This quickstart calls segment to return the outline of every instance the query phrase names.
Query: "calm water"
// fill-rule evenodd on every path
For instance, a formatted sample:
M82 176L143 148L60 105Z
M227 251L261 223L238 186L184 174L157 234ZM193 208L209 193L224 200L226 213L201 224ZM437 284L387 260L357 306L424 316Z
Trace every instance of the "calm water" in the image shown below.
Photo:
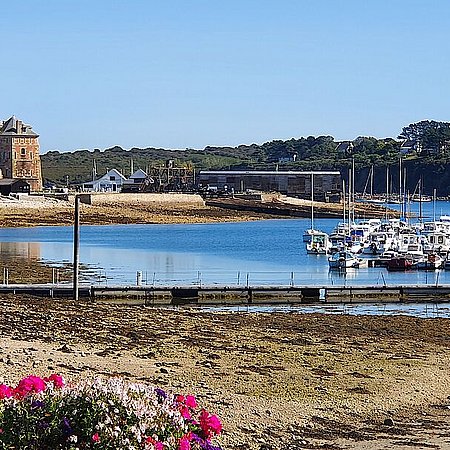
M405 315L414 317L429 318L450 318L450 303L378 303L370 304L366 303L358 304L334 304L304 305L250 306L217 307L205 308L210 311L231 311L244 313L265 312L277 312L297 314L314 313L348 315Z
M92 279L98 284L135 284L137 270L142 272L144 284L155 285L169 284L190 285L239 285L252 284L269 285L273 284L294 285L336 285L367 284L373 285L396 284L408 285L423 284L450 284L450 271L415 271L404 273L392 273L383 268L369 268L353 269L342 275L329 271L326 256L307 255L302 240L303 231L310 226L310 219L297 219L234 223L175 225L143 225L81 226L80 262L93 268ZM40 258L44 260L58 263L71 262L73 233L72 227L0 228L0 250L28 258ZM430 203L424 204L424 211L428 216L450 214L450 205L446 202L438 202L435 207ZM315 226L327 232L331 231L338 221L333 219L315 220ZM418 209L418 203L412 206Z

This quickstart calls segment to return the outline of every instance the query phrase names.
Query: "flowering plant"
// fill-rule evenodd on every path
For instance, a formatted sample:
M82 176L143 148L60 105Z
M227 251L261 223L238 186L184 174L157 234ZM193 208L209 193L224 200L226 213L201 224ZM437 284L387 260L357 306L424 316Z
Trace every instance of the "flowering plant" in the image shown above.
M211 444L211 439L221 432L222 426L218 418L202 408L199 412L195 396L173 395L161 389L142 384L131 383L119 378L87 380L75 385L66 385L59 375L54 374L47 378L40 378L32 375L22 379L15 388L2 384L0 388L0 449L22 449L39 450L50 449L79 450L84 449L107 450L221 450Z

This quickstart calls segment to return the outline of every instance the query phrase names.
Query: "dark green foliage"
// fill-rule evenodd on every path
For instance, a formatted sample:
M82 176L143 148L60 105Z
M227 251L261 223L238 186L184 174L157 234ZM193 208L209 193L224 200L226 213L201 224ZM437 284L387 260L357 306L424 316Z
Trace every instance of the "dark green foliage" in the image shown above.
M425 187L429 194L439 182L439 195L449 194L450 178L450 132L450 122L422 121L403 128L399 141L392 138L379 139L372 137L357 137L348 148L341 148L332 136L312 136L267 142L261 145L253 144L234 147L215 147L209 146L202 150L188 148L184 150L170 150L158 148L133 148L127 151L118 146L102 151L97 149L92 152L85 150L80 150L70 153L49 152L41 156L44 177L47 182L74 185L92 180L94 164L96 168L97 178L105 174L108 169L116 168L126 176L130 175L132 160L134 170L140 168L147 171L149 167L162 166L169 160L173 160L176 166L194 167L196 171L207 170L340 170L345 179L354 160L357 177L356 186L360 191L364 187L365 179L371 166L375 166L374 186L377 192L384 192L386 184L385 173L389 165L393 186L397 182L399 158L402 153L402 142L406 140L417 143L402 157L408 172L407 182L409 190L413 190L419 176L424 177Z

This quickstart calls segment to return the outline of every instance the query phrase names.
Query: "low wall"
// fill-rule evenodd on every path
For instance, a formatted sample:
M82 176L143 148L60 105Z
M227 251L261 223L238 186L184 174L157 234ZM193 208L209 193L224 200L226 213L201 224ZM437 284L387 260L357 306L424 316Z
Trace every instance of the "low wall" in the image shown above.
M166 193L84 193L79 195L81 203L93 205L130 204L175 204L201 206L205 206L205 202L201 196L196 194Z

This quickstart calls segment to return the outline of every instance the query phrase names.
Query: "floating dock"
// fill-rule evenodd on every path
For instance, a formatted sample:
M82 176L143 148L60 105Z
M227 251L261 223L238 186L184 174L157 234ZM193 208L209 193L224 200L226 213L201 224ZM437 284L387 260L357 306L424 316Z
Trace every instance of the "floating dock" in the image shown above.
M450 285L383 286L302 286L206 286L202 287L190 286L170 286L164 287L142 286L113 286L105 287L80 285L78 298L95 301L104 301L122 304L156 306L170 306L191 305L195 306L242 305L304 304L350 303L403 302L450 302ZM0 294L28 295L51 298L73 298L73 287L69 285L0 285Z

